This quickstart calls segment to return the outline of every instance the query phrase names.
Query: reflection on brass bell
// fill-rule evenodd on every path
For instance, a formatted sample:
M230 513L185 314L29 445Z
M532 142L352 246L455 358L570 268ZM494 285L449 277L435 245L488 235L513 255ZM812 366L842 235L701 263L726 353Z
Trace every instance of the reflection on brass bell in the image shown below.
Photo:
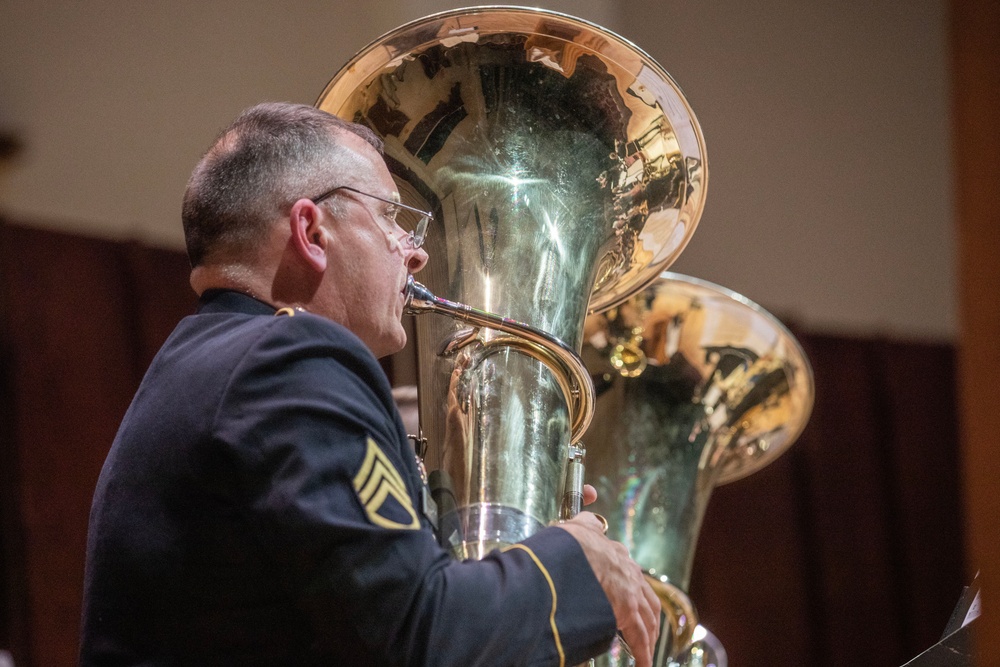
M629 378L638 377L645 369L647 365L647 358L645 354L639 346L632 342L620 343L615 346L610 356L610 362L615 369L623 376Z

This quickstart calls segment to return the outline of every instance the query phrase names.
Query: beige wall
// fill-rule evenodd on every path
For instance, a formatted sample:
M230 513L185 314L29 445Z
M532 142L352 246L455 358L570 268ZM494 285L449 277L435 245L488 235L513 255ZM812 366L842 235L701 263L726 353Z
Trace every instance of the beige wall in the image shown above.
M710 179L706 211L699 229L675 269L721 283L813 327L838 331L877 331L916 336L947 336L955 330L955 298L945 3L934 0L849 0L842 2L787 0L680 2L629 1L627 29L631 37L664 64L684 89L703 124L708 148Z
M711 176L707 209L695 238L674 269L723 284L812 330L948 339L956 335L944 4L941 0L807 1L788 0L681 2L591 0L540 4L598 22L626 36L657 58L684 88L706 131ZM265 98L312 102L339 66L369 40L407 20L466 3L428 0L361 3L304 0L263 2L169 0L54 2L11 1L0 3L0 129L17 131L27 148L0 176L0 210L15 219L100 236L137 239L157 246L180 247L179 202L188 172L214 134L242 108Z

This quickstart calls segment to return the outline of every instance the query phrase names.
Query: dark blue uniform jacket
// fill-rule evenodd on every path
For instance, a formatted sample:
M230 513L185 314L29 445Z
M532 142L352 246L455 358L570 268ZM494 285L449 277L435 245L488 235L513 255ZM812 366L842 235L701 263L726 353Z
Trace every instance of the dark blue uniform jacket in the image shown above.
M420 508L421 480L384 374L369 350L345 328L309 313L275 317L273 307L232 291L208 292L197 313L181 322L150 366L109 453L97 487L90 520L82 638L82 665L461 665L573 665L607 648L615 630L611 608L575 539L559 528L547 528L519 545L476 562L459 563L439 547Z

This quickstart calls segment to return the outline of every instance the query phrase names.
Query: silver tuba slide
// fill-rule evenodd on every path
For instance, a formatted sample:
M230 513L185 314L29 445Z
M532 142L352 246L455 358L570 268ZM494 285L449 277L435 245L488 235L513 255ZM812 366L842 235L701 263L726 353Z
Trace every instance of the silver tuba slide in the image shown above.
M654 578L654 586L668 583L687 591L698 533L712 488L749 475L771 462L796 440L808 420L813 403L814 383L811 367L798 342L776 318L745 297L711 283L666 271L650 286L624 304L588 319L583 357L595 380L597 411L588 437L587 479L599 489L595 510L604 514L609 524L608 536L625 543L634 559ZM690 646L670 646L670 634L662 633L654 665L724 666L724 652L716 640L699 626ZM597 665L626 665L614 652L597 660Z
M571 457L579 458L578 442L594 410L592 382L579 357L586 313L614 306L643 288L679 255L693 234L704 205L707 180L705 146L698 123L675 82L651 57L620 37L588 22L548 11L507 7L485 7L442 12L394 29L362 50L331 80L316 106L371 128L385 141L385 157L404 202L435 214L424 245L431 259L410 292L409 310L450 315L416 318L420 426L426 444L425 461L439 515L441 541L458 558L479 558L492 549L520 541L559 517Z

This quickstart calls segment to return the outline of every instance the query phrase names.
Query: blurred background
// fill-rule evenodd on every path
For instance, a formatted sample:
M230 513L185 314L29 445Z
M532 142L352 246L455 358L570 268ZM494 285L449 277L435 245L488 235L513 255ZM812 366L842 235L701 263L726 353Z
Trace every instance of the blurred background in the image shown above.
M595 22L628 38L658 60L682 87L706 134L709 177L707 207L692 241L672 270L718 283L754 300L783 320L802 343L816 370L817 400L812 421L796 446L766 469L713 494L695 562L692 595L706 623L729 650L730 665L900 665L937 641L964 587L978 570L988 592L996 575L997 514L991 479L1000 469L990 446L997 393L988 376L998 357L997 143L1000 10L987 0L788 0L680 2L581 0L538 4ZM344 61L379 35L411 19L468 4L428 0L237 2L96 0L60 3L0 2L0 508L0 645L21 665L75 665L88 505L104 457L146 365L175 323L193 308L178 211L189 172L218 131L245 107L266 99L312 103ZM983 630L983 645L996 645L996 633Z

